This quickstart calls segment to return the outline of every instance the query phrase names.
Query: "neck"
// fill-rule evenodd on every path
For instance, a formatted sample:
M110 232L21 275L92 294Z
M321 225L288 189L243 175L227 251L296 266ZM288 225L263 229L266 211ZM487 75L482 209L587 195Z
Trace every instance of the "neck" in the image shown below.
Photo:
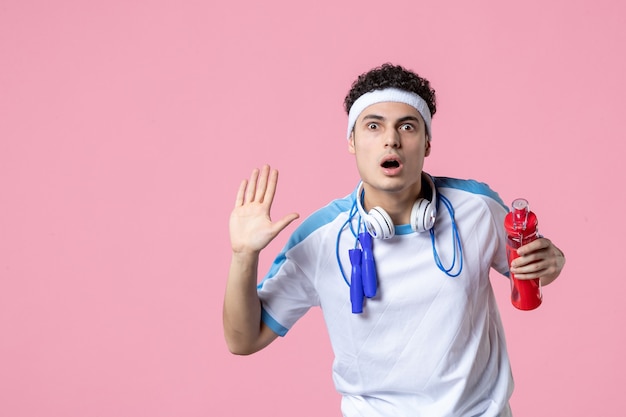
M410 223L410 216L412 208L415 202L422 193L422 188L421 181L418 181L410 187L406 189L395 191L377 190L365 184L364 187L365 192L363 204L366 211L368 211L373 207L378 206L385 210L395 225L405 224Z

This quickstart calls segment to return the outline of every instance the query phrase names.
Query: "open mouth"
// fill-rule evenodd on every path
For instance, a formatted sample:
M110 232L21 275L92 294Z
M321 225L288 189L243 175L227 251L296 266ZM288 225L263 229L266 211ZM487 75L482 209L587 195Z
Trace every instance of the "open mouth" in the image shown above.
M400 165L399 161L398 161L394 159L390 159L385 161L380 165L384 168L398 168Z

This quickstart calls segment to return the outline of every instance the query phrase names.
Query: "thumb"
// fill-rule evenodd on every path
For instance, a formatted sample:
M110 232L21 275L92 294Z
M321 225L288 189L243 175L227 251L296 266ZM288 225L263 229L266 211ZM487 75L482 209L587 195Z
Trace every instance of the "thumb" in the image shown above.
M295 220L299 218L299 214L294 212L286 215L280 219L275 222L274 221L274 226L273 228L275 233L277 234L283 230L291 223Z

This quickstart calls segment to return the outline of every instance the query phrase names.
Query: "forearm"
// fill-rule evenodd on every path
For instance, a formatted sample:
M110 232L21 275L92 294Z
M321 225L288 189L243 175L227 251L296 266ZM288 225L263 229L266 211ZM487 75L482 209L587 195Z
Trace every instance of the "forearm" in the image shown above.
M224 301L223 316L224 335L230 351L237 354L248 354L256 351L263 347L258 345L261 334L261 305L256 289L258 265L258 253L244 254L233 253Z
M279 172L266 165L260 170L254 169L249 180L241 181L235 204L229 223L231 245L233 252L224 302L223 315L223 324L226 341L231 352L237 354L250 354L262 349L279 336L261 322L261 304L257 292L258 263L260 251L264 248L286 227L298 217L297 213L288 214L279 220L272 222L270 215L270 209L274 196Z

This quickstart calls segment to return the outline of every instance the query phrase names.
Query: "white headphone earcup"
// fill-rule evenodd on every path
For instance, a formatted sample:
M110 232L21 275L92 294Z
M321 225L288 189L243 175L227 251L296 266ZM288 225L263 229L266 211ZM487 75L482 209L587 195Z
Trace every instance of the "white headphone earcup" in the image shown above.
M367 228L372 237L379 239L389 239L395 235L395 227L389 215L380 207L373 207L368 213L364 220Z
M429 230L434 226L436 215L436 206L426 199L420 198L415 203L412 208L410 222L412 229L416 232L420 233Z

